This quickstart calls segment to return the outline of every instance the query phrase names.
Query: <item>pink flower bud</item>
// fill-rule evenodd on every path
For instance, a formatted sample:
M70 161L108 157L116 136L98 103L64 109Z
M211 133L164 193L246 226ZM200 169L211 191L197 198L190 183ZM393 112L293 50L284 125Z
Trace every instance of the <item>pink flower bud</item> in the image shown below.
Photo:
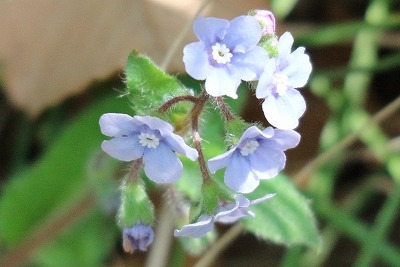
M266 35L275 33L275 18L272 12L271 12L267 10L255 10L256 13L255 13L254 17L258 20L261 25L262 29L262 33L264 36Z

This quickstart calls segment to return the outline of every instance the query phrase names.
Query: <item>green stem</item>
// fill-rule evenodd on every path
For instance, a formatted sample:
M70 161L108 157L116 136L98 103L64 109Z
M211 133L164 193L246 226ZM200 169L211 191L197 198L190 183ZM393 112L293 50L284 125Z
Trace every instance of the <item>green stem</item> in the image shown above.
M361 253L354 266L361 267L366 266L370 266L374 258L377 251L384 241L385 237L398 213L400 206L400 185L397 185L393 191L389 196L383 207L379 213L375 223L366 239ZM386 259L381 256L382 260Z
M342 211L333 204L329 204L325 204L317 205L316 208L320 216L328 221L333 227L358 243L364 245L368 242L367 238L370 234L370 230L363 224L357 221L356 219ZM390 265L397 266L400 261L400 251L399 251L383 241L384 242L380 242L376 248L376 254L380 256L380 258Z

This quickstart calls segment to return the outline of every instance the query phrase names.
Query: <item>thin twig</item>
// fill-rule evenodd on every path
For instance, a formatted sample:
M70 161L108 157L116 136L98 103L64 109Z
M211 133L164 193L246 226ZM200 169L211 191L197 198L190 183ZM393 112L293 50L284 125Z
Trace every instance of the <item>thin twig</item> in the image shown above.
M169 256L170 248L172 241L172 235L173 229L175 222L174 212L171 212L171 208L168 202L166 201L162 204L162 209L160 213L158 226L155 235L156 237L148 256L145 265L147 267L151 267L156 266L161 267L167 265Z
M244 228L242 224L238 223L233 226L219 239L214 244L203 256L196 264L194 267L206 267L210 265L221 252L239 236L242 232Z
M94 208L96 201L93 193L87 193L78 201L56 216L50 218L38 229L34 231L22 241L22 243L11 249L0 261L0 266L7 267L19 266L23 265L36 250L36 249L52 240L77 221L77 220L85 215Z
M318 168L322 166L338 154L354 143L365 130L372 125L378 124L387 118L400 109L400 96L393 101L388 105L383 108L373 116L364 124L356 131L348 135L337 144L332 147L319 155L319 156L312 160L304 167L293 177L294 181L297 185L305 185L309 176Z
M174 41L170 47L160 66L161 69L166 70L170 63L172 58L176 52L179 46L183 40L185 36L192 26L193 22L209 3L210 3L214 0L203 0L203 1L195 14L192 18L182 29L179 34L174 40Z

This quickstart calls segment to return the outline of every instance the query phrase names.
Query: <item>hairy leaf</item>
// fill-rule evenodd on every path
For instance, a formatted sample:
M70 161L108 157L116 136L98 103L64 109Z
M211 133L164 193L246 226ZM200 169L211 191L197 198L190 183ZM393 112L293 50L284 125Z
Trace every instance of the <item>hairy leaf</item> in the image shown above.
M289 180L287 176L282 174L269 180L265 180L261 181L259 186L256 191L248 196L251 201L268 193L276 193L276 196L261 203L252 206L251 209L255 214L255 218L247 218L243 220L246 229L262 239L274 241L272 242L288 245L300 244L317 247L320 243L316 222L312 211L309 205L309 201L303 196L298 191Z

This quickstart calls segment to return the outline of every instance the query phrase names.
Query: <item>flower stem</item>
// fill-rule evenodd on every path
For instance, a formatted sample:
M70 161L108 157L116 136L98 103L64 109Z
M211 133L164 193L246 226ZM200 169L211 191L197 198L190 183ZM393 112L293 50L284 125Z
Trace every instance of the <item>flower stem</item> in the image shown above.
M203 93L199 96L195 105L192 110L191 114L192 130L194 144L195 148L198 152L199 156L198 155L198 160L201 172L203 179L204 182L210 181L212 180L207 168L203 152L202 153L201 142L201 138L199 133L198 130L199 117L208 99L209 96L204 90Z
M135 160L132 164L130 171L127 178L127 182L132 183L136 182L139 176L138 174L143 162L142 158L138 158L140 159Z
M225 102L222 97L216 97L216 103L218 107L221 111L225 118L228 122L233 119L234 119L234 115L231 112L229 108Z
M188 101L194 103L196 103L197 99L196 97L188 95L184 95L186 96L178 96L173 98L169 100L161 106L158 110L158 112L163 113L164 113L170 108L174 105L182 101Z

